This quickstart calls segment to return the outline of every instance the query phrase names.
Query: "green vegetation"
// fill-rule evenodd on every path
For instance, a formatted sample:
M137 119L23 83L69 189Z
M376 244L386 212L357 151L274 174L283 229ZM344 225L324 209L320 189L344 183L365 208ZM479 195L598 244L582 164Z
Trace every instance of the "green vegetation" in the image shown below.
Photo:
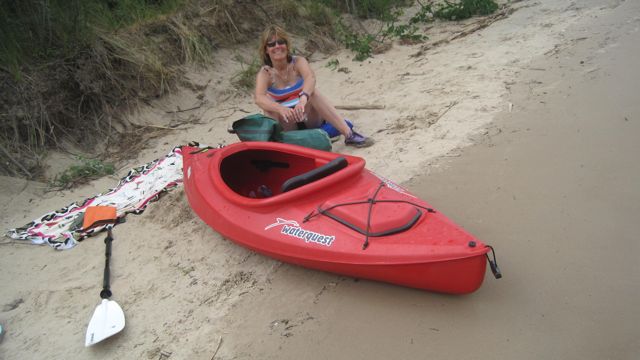
M494 0L461 0L457 2L452 2L445 0L444 3L434 5L430 3L426 4L420 3L420 11L411 18L409 24L426 23L438 19L449 20L454 21L467 19L473 16L480 15L487 15L496 11L499 6Z
M257 73L260 68L262 64L260 58L254 57L250 63L245 63L241 56L236 56L236 60L242 65L242 70L236 74L234 76L232 79L233 83L239 88L247 91L252 89L255 85L255 81Z
M339 20L336 25L336 32L339 38L346 47L355 53L354 61L362 61L372 56L375 47L383 44L386 39L399 39L405 42L418 42L427 39L424 35L417 33L418 29L414 24L398 24L398 18L402 13L399 11L388 11L383 20L383 25L379 31L373 34L360 32L355 31L351 26L346 25L344 21Z
M357 61L362 61L372 56L373 49L373 44L376 40L376 36L366 33L362 34L354 31L340 20L336 28L338 34L345 47L351 50L356 54L354 58Z
M384 30L382 32L383 39L389 38L393 39L396 38L408 43L420 42L426 40L426 36L417 33L419 29L415 24L410 21L408 24L397 24L399 18L402 14L402 12L398 10L390 12L386 19Z
M337 70L339 65L339 60L335 58L334 58L330 60L329 60L325 66L326 67L332 70Z
M344 13L348 13L361 18L369 18L382 19L389 15L390 10L394 8L411 5L412 1L406 0L346 0L319 0L318 2L330 8Z
M332 9L336 13L335 32L337 37L346 47L354 52L356 61L362 61L372 56L375 48L383 43L387 39L398 39L411 42L420 41L425 39L424 35L417 34L418 28L412 24L398 24L398 19L402 12L397 8L411 4L412 1L402 0L365 0L353 1L321 0L318 2ZM340 17L341 12L349 13L353 15L357 18L372 19L378 19L384 23L380 30L373 34L354 30L352 26L346 24Z
M406 1L392 0L369 0L356 2L352 1L340 2L328 0L322 0L325 4L346 10L358 16L368 18L372 17L383 21L384 25L378 33L372 34L359 32L339 21L336 26L336 31L339 37L346 47L356 53L354 60L362 61L372 56L375 46L382 44L386 39L398 39L405 43L413 43L427 40L426 36L419 34L417 24L431 22L436 19L453 20L462 20L477 15L487 15L498 9L497 3L493 0L461 0L457 2L444 1L444 3L430 3L424 4L420 3L420 10L405 24L399 22L402 11L398 9L399 6L406 5Z
M498 5L492 0L462 0L456 3L447 1L445 0L445 4L437 7L433 14L437 18L448 20L461 20L469 18L476 15L487 15L492 13L498 9Z
M93 43L103 34L135 24L147 21L172 12L181 4L181 0L161 0L157 1L137 0L49 0L3 0L0 9L0 31L3 40L0 50L0 65L17 77L21 77L21 67L28 63L32 65L44 60L75 57Z
M414 2L410 0L276 0L252 1L213 0L0 0L0 94L0 169L0 174L39 179L42 173L42 161L48 148L70 145L90 152L99 142L107 142L109 153L128 153L125 142L140 143L144 133L135 132L122 114L143 101L159 98L176 87L184 78L184 64L207 65L218 48L254 43L266 24L277 23L290 30L295 37L304 37L307 41L300 50L307 54L319 50L331 52L341 43L354 52L356 60L363 60L386 48L391 40L418 42L426 39L417 26L438 18L458 20L476 14L487 14L498 8L493 0L465 0L421 5L420 12L407 21L401 21L401 8ZM232 79L239 89L251 89L261 62L256 58L246 63L241 59L242 70ZM363 19L378 19L380 29L369 32L357 23ZM349 72L346 68L334 64L336 71Z
M312 1L303 4L308 17L315 26L321 27L329 25L334 23L336 17L334 11L319 1Z
M213 35L205 32L211 28L199 27L186 15L199 12L198 6L189 7L190 0L0 0L0 94L15 94L0 98L0 173L37 178L41 173L41 160L47 148L59 145L63 142L88 149L109 137L128 138L119 133L128 129L127 124L114 118L141 99L159 97L166 93L181 79L180 65L188 62L205 63L211 56Z
M100 177L114 174L115 170L113 165L96 159L87 159L79 157L80 164L72 165L54 178L49 184L50 187L60 190L65 189L69 189L76 185L81 184Z

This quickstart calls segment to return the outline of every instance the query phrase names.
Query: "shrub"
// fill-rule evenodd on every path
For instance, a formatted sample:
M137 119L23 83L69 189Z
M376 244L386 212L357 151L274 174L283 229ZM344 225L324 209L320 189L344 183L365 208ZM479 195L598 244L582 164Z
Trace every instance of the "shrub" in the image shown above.
M498 9L498 6L496 2L492 0L462 0L456 4L445 0L445 4L440 6L435 10L434 15L435 17L448 20L461 20L469 18L475 15L487 15L492 13Z
M53 189L68 189L72 187L106 175L112 175L115 170L113 165L97 159L87 159L79 157L80 164L72 165L54 178L49 184Z

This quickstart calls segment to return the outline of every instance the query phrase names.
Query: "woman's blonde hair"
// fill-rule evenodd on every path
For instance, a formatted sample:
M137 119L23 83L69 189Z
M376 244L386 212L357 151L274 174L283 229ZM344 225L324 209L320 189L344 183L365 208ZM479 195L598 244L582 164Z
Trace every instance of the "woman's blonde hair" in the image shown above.
M279 26L275 25L270 25L262 32L259 51L264 65L273 66L272 62L269 55L267 53L267 43L275 36L276 39L281 39L285 41L287 48L287 62L291 63L292 59L290 41L289 37L285 30Z

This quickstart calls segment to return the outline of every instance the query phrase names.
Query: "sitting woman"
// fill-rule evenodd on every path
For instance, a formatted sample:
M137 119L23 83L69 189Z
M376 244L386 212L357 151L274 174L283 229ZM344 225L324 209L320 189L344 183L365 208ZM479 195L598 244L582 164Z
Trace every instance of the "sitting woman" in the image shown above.
M260 54L263 61L263 67L258 72L256 80L255 99L256 104L263 110L266 115L279 121L285 131L293 130L301 128L317 128L322 127L324 120L345 137L345 145L360 147L366 147L373 144L373 140L355 132L351 128L351 124L341 117L327 99L315 89L316 82L314 73L306 59L299 56L293 56L290 52L290 42L287 33L281 28L277 26L270 26L263 33L261 39Z

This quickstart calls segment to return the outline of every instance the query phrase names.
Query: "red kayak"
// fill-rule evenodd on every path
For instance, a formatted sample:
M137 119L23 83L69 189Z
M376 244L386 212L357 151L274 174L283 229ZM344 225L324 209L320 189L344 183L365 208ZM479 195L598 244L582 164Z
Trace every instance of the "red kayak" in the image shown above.
M475 291L484 281L487 259L497 279L501 276L493 254L493 260L488 256L493 249L483 243L398 185L366 169L364 158L315 150L298 146L271 142L241 142L218 149L191 147L183 147L184 186L191 208L212 228L237 243L258 252L285 262L325 271L443 293L463 294Z

